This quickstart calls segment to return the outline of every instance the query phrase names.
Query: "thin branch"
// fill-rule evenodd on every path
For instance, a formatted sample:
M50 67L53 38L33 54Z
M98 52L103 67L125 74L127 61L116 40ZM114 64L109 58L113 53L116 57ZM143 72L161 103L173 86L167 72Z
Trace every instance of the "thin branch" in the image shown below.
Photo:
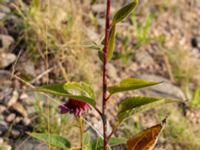
M103 130L104 142L103 146L103 150L107 150L108 139L107 138L107 126L106 109L106 100L107 94L106 96L107 92L107 66L106 68L108 60L107 58L108 54L108 46L109 36L110 24L109 19L110 21L110 0L107 0L107 5L106 16L105 20L106 18L105 27L105 37L104 50L104 54L103 71L103 90L102 105L103 103L102 108Z
M108 141L110 139L113 134L117 129L119 127L120 123L117 123L113 128L111 132L108 136Z
M48 69L39 75L30 82L31 83L33 83L37 81L47 74L51 72L53 69L54 68L50 68Z

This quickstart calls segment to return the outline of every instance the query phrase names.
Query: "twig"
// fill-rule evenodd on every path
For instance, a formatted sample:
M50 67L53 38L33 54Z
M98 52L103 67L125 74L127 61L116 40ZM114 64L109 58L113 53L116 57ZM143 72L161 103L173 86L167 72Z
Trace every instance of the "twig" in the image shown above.
M18 55L16 60L12 67L12 69L11 78L14 74L15 70L16 63L17 64L22 52L22 50L21 50Z
M33 83L37 81L47 74L51 72L53 69L54 68L50 68L48 69L39 75L30 82L31 83Z
M107 7L106 14L105 31L105 37L104 50L104 54L103 71L103 90L102 105L103 103L102 108L103 125L103 133L104 139L103 146L103 150L107 150L108 139L107 138L107 126L106 109L106 105L107 89L107 68L106 66L108 61L107 57L108 53L108 46L109 36L110 22L109 24L110 16L110 0L107 0Z

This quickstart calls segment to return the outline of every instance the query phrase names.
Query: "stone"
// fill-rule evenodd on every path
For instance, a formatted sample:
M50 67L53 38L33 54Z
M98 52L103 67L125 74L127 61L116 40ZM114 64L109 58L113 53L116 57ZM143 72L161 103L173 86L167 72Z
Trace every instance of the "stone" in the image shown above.
M8 103L7 104L8 108L9 107L16 103L19 97L19 93L16 91L14 91L12 96Z
M7 15L4 13L0 12L0 20L5 19L3 18Z
M14 139L15 138L16 138L20 136L20 131L18 130L13 129L11 132L11 133Z
M14 113L12 113L8 115L5 119L6 121L10 123L11 122L13 122L16 117L16 114Z
M5 13L7 14L11 12L10 8L5 6L6 5L1 5L0 3L0 12Z
M21 67L22 67L26 74L28 74L34 77L36 76L35 67L33 62L29 60L27 61L24 63L23 63Z
M10 72L5 70L0 70L0 79L2 79L8 77L10 74Z
M3 144L4 141L3 138L0 138L0 144Z
M26 110L22 104L17 102L18 103L16 103L12 105L12 109L13 109L17 112L24 117L27 117L28 115Z
M10 45L14 42L14 40L11 36L7 35L0 34L0 40L2 44L2 47L1 47L0 48L1 51L1 48L3 48L4 52L6 48L7 49L8 49Z
M26 116L23 120L24 125L28 126L31 122L32 121L28 118Z
M4 68L8 66L13 63L16 59L16 55L15 55L11 53L0 53L0 68Z
M13 148L9 145L5 144L1 144L0 147L1 150L11 150Z
M0 83L3 83L0 85L4 88L3 89L0 93L0 103L6 105L7 105L8 102L11 98L13 90L14 89L10 88L11 86L10 82L9 84L6 83L11 81L7 80L7 79L6 77L5 81L3 77L1 81L3 80L4 81Z
M174 98L184 100L186 99L184 94L182 90L178 87L174 85L170 82L171 81L163 77L155 75L143 74L144 75L140 75L139 78L151 81L162 82L161 84L160 82L160 84L149 87L146 89L140 91L142 91L146 93L148 94L146 95L150 95L158 97L170 98Z
M0 105L0 113L3 113L6 109L7 108L3 105Z
M20 95L20 99L23 100L28 98L28 94L27 93L23 93Z
M153 59L149 53L145 51L139 50L138 49L135 53L135 57L136 61L137 62L142 65L145 66L147 66L155 64L155 63Z
M7 131L8 129L8 124L3 120L3 116L0 115L0 135L1 135Z
M22 121L23 119L23 117L18 117L20 116L16 117L15 122L16 123L18 123Z

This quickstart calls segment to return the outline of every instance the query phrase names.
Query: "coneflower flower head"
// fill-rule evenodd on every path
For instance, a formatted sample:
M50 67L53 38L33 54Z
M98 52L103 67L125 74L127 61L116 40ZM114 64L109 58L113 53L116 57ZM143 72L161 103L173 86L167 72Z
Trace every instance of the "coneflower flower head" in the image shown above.
M80 117L84 112L89 110L90 108L90 106L86 103L75 99L71 99L71 97L69 100L62 105L59 106L60 112L62 114L69 113L73 114L78 117Z

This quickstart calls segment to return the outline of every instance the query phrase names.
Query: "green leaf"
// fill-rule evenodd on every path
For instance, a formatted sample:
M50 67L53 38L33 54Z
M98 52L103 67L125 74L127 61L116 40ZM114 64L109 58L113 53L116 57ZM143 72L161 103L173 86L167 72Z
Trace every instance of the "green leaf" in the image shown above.
M44 86L36 87L34 90L36 91L43 92L51 94L58 96L62 96L78 100L88 103L94 107L95 107L96 103L95 102L95 95L91 87L85 83L69 82L68 83L62 84L56 84Z
M66 96L67 94L63 86L65 85L63 84L53 84L51 85L47 85L43 86L35 87L34 91L36 91L48 93L59 96Z
M113 52L115 47L115 41L116 29L116 25L113 25L110 31L109 38L109 39L108 43L109 41L108 46L108 60L111 60L113 56Z
M118 145L124 144L128 141L126 140L128 139L122 138L112 137L114 138L110 138L109 142L108 142L110 147L112 147ZM92 149L95 150L102 150L103 144L103 139L101 138L99 138L95 140L92 142Z
M115 24L121 21L131 13L137 5L138 1L139 0L134 0L134 2L132 2L129 4L125 6L119 10L118 11L114 16L113 20L113 24Z
M84 96L89 98L94 99L96 98L95 94L92 88L87 84L83 82L68 82L64 84L64 87L65 91L68 91L66 92L75 96Z
M80 100L88 103L94 106L95 106L96 103L95 102L96 97L94 92L92 88L87 84L82 82L68 82L64 84L64 88L66 91L66 92L70 94L70 98L72 98Z
M127 140L126 138L122 138L112 137L111 139L110 137L109 143L110 147L116 146L119 145L124 144L128 141Z
M120 122L124 120L126 118L134 114L135 113L143 111L147 109L153 108L154 107L158 105L166 103L179 102L178 100L170 99L159 98L147 97L143 97L137 96L139 97L129 97L122 101L122 103L120 103L118 113L118 118Z
M62 149L68 148L72 147L71 146L70 142L65 138L56 134L40 133L27 133L31 136L41 141L42 141L47 144L58 148L64 148Z
M192 99L191 105L194 107L196 107L200 105L200 94L199 96L200 92L200 88L197 88L193 94Z
M119 93L117 92L122 92L126 91L133 90L146 87L158 84L161 82L148 81L134 78L128 78L123 80L118 84L113 86L109 86L108 89L108 91L111 93L109 94Z

